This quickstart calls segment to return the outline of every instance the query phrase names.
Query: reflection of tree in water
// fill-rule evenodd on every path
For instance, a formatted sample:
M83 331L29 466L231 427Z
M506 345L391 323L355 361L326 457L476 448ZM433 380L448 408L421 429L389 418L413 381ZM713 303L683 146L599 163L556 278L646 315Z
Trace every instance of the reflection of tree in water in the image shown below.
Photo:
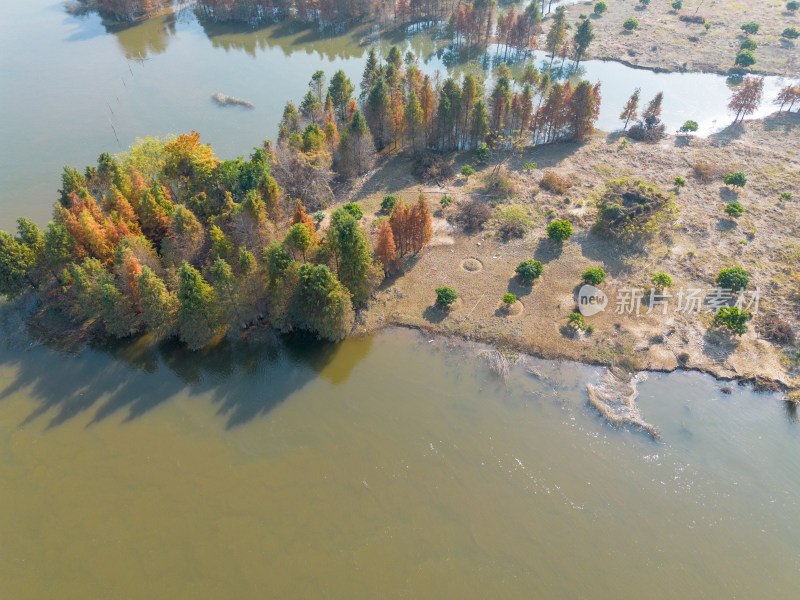
M304 336L281 337L272 335L266 342L232 342L225 340L208 349L192 352L176 342L168 342L155 346L146 338L105 343L77 356L67 356L42 347L20 354L18 349L0 350L0 366L14 366L15 374L0 392L0 402L15 393L24 392L39 404L25 420L24 424L33 422L48 413L52 415L46 427L53 427L81 414L91 414L91 424L121 413L124 421L134 420L178 394L193 396L209 394L227 428L243 424L267 413L290 396L321 376L335 386L346 381L355 367L369 352L372 345L372 337L357 338L338 344L323 342Z
M403 29L389 32L367 45L362 45L361 41L370 31L369 26L359 25L340 31L333 32L318 29L313 26L292 22L286 22L254 29L230 24L223 24L200 21L200 25L214 47L229 50L240 50L255 58L258 51L279 48L286 57L298 52L304 52L309 55L318 54L322 59L333 60L337 59L341 60L359 58L364 55L370 45L375 46L379 53L386 55L391 45L398 45L403 51L412 50L417 56L428 57L434 54L437 44L432 36L427 32L409 36Z
M138 23L128 24L104 24L107 32L115 35L127 59L145 58L151 55L163 53L167 48L170 37L175 36L178 17L174 14L167 14Z

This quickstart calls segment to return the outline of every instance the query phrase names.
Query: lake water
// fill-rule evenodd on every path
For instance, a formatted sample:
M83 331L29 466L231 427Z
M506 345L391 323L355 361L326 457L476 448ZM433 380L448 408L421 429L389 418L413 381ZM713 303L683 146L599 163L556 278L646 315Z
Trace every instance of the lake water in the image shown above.
M542 377L533 377L518 363L505 385L490 373L474 349L450 348L408 330L394 330L314 350L300 343L227 346L195 355L169 348L158 351L140 344L68 358L43 348L0 350L0 573L4 599L163 598L701 598L795 598L800 585L800 430L777 397L738 387L724 396L717 381L698 374L653 375L640 386L642 411L663 433L659 443L638 432L610 428L587 406L585 384L599 378L600 368L530 360Z
M62 3L49 0L32 0L5 5L0 27L0 160L0 229L14 230L16 218L24 213L43 225L49 220L64 164L82 168L95 162L101 151L120 152L137 138L198 130L223 159L248 153L265 138L274 138L286 100L300 101L313 71L323 69L330 75L341 67L355 83L360 81L366 50L357 43L368 31L363 27L332 37L282 24L245 33L239 29L200 26L190 10L109 33L95 14L77 18L66 13ZM598 126L606 131L619 127L618 113L635 87L642 88L643 103L664 90L664 119L671 132L688 119L698 120L703 136L726 125L732 119L725 108L731 91L724 77L706 74L656 74L610 62L588 61L582 65L582 76L602 83L602 108ZM408 37L393 35L377 44L384 54L393 42L420 55L426 72L446 71L446 54L429 32ZM217 91L253 102L255 109L216 106L210 98ZM771 99L784 82L779 78L768 78L761 116L773 111ZM536 53L537 65L545 62L542 53Z
M539 379L517 364L506 384L491 376L475 350L449 347L406 330L393 330L333 346L289 342L228 345L194 354L173 346L152 349L144 341L67 356L14 339L0 339L0 597L9 599L164 598L578 598L796 597L800 584L800 428L778 397L736 386L728 396L712 378L696 374L651 375L640 387L643 416L663 432L659 443L635 431L609 428L586 404L586 384L600 378L600 368L532 360ZM199 130L223 158L245 153L264 138L273 136L285 99L299 99L313 70L342 68L357 82L364 63L359 31L329 39L279 26L249 33L203 28L189 14L108 33L96 17L74 18L58 3L38 0L5 5L0 34L0 228L10 229L19 213L47 222L63 164L85 166L103 150L120 151L140 136ZM723 117L729 91L723 78L710 75L659 75L591 61L586 76L603 80L604 111L599 126L612 129L619 106L637 85L646 99L663 88L669 128L696 117L706 132ZM429 35L418 35L404 42L425 58L429 71L445 64ZM256 110L220 109L209 98L218 91L250 100Z

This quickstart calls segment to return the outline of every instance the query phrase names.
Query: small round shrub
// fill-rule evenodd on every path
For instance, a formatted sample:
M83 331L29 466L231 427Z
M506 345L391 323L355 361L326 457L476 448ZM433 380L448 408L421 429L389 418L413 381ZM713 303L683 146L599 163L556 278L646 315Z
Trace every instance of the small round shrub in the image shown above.
M605 270L600 267L590 268L582 273L582 281L588 284L596 286L602 283L606 276Z
M783 201L789 201L793 200L793 195L791 192L785 191L780 193L780 199Z
M623 24L623 28L628 31L632 31L639 27L639 23L637 19L631 17L626 20Z
M794 12L795 11L800 10L800 1L796 0L789 1L786 5L787 10Z
M491 159L492 151L484 141L475 151L475 156L478 162L484 163Z
M685 187L687 183L685 179L681 176L677 176L674 180L674 184L676 188L681 188Z
M682 4L683 6L682 0L677 0L673 2L672 1L671 7L675 10L677 11L682 9Z
M444 309L448 309L458 298L458 293L452 288L445 286L436 287L436 305Z
M738 218L744 214L745 210L742 204L738 200L734 200L725 206L724 211L727 215L733 218Z
M736 66L749 67L756 63L756 59L754 53L750 50L742 50L736 55L735 64Z
M515 272L524 283L531 283L540 277L543 271L543 266L541 261L529 259L522 262L516 267Z
M750 38L745 38L740 45L740 50L748 50L753 51L757 49L758 43L754 40Z
M747 180L745 173L741 172L734 172L727 174L724 178L724 184L731 186L741 188L745 187Z
M470 165L466 164L461 168L460 172L464 177L468 178L476 172L474 168Z
M786 27L782 33L781 36L788 39L795 39L800 38L800 29L796 26Z
M363 216L363 211L361 207L356 203L351 202L346 204L341 208L345 211L354 217L355 219L360 220Z
M735 306L731 307L723 307L718 310L714 317L713 324L718 327L724 327L732 333L738 335L742 335L747 332L747 322L752 318L752 314L742 310Z
M697 122L693 120L688 120L678 129L679 133L686 133L695 132L698 130L699 126Z
M651 282L656 288L661 289L667 288L672 286L673 284L671 277L665 273L656 273L651 277Z
M594 6L593 12L597 15L601 15L603 13L607 11L608 7L607 3L604 1L598 1Z
M445 209L450 206L453 202L453 198L452 197L448 195L444 195L440 200L440 204L443 209Z
M515 303L516 303L517 299L517 298L514 294L510 293L505 293L503 296L502 300L504 304L508 307L509 307Z
M568 325L577 331L583 331L587 329L587 325L585 320L579 312L575 311L569 314L568 321Z
M320 210L313 213L312 217L316 223L321 223L325 218L326 214L325 212Z
M704 27L706 31L710 31L712 28L712 24L709 22L705 22L704 25Z
M392 195L388 195L383 198L381 205L381 210L384 214L388 214L392 212L398 200L396 196Z
M645 7L649 5L650 4L650 0L639 0L640 4Z
M567 220L557 220L551 222L546 228L547 236L552 240L560 244L567 240L572 236L573 232L570 222Z
M748 34L756 34L760 28L760 24L752 21L743 24L740 26L741 30Z
M749 282L749 273L740 266L738 266L722 269L714 281L722 288L729 289L735 292L746 289Z

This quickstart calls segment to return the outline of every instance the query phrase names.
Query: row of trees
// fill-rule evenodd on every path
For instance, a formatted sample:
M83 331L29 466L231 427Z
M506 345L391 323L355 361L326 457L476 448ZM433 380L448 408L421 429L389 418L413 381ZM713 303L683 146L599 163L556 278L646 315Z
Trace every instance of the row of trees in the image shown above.
M33 291L48 309L66 314L72 324L94 333L122 337L147 332L158 338L177 336L193 348L200 348L224 331L241 329L266 316L280 331L307 330L327 339L340 339L351 329L354 314L381 280L383 265L374 256L372 245L357 216L344 209L333 211L328 228L321 232L302 206L280 189L273 176L274 148L267 142L247 159L220 161L194 132L166 140L145 139L117 158L102 153L96 165L81 172L66 166L52 222L43 230L27 218L19 219L16 235L0 231L0 294L10 299ZM389 271L398 267L403 256L418 251L430 240L431 218L423 197L412 209L399 202L389 220L390 236L383 235L381 254Z
M314 208L324 205L331 196L330 185L336 171L347 178L357 175L371 167L375 150L407 148L413 155L427 150L446 151L476 148L486 142L493 146L584 139L592 130L599 113L600 101L599 86L584 81L577 84L553 82L548 72L541 73L529 63L518 78L513 78L508 67L503 63L495 69L493 78L486 82L481 75L467 73L460 79L449 77L439 82L421 72L416 58L410 51L404 58L396 47L392 47L384 60L378 59L374 49L370 50L361 82L359 98L354 97L355 87L341 70L328 83L322 70L314 73L309 83L309 89L298 108L293 102L287 102L280 129L275 165L276 178L293 197L301 197Z
M132 21L138 18L148 17L156 11L164 7L172 4L172 0L78 0L79 7L83 10L91 10L96 11L105 18L117 21Z

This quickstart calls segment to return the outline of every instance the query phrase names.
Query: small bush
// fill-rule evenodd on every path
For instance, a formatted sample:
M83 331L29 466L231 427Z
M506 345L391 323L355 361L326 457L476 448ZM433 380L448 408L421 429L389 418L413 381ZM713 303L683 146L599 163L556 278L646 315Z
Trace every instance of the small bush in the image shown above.
M461 168L460 172L464 177L468 178L476 172L474 168L470 165L466 164Z
M522 262L516 267L515 272L519 277L521 281L527 284L531 283L540 277L543 271L543 266L541 261L529 259Z
M758 43L752 39L748 38L743 40L740 46L740 50L747 50L754 51L757 49Z
M796 26L786 27L782 33L781 36L788 39L795 39L800 38L800 29Z
M745 289L749 283L749 273L740 266L738 266L722 269L716 278L714 282L722 288L732 290L734 293Z
M442 208L442 209L446 209L448 207L453 203L453 199L452 197L448 195L444 195L440 200L440 204Z
M673 2L672 1L671 7L675 10L677 11L682 9L682 0L677 0Z
M510 293L505 293L503 296L502 300L504 304L508 307L509 307L515 303L516 303L517 299L517 298L514 294Z
M381 205L381 212L385 214L390 214L393 210L398 200L396 196L392 195L388 195L383 198Z
M538 164L534 162L532 163L528 162L530 163L524 163L523 165L523 169L528 173L538 168Z
M486 177L483 188L485 193L503 198L507 198L515 195L517 191L516 187L511 180L507 177L504 169L495 176Z
M458 293L452 288L445 286L436 287L436 305L443 309L448 309L458 298Z
M790 1L786 5L787 10L794 12L800 9L800 1L794 0Z
M571 224L568 220L556 220L548 224L546 231L549 239L560 244L567 240L572 236L573 232Z
M674 184L676 188L681 188L685 187L687 183L685 179L684 178L680 176L676 176L674 180Z
M413 174L424 181L439 181L447 179L452 176L452 169L450 165L442 159L440 155L433 153L424 153L415 160L413 170Z
M485 222L489 219L491 212L489 208L485 203L478 199L473 199L466 202L460 203L453 220L468 231L476 230L482 227Z
M607 3L604 1L598 1L594 6L593 12L597 15L601 15L603 13L607 11L608 7Z
M523 210L518 207L513 206L511 207L498 207L495 211L494 218L497 223L497 232L500 237L504 239L517 238L523 237L525 233L529 230L532 224L530 220Z
M756 63L756 58L753 52L749 50L741 50L736 56L735 63L733 63L737 66L748 67Z
M742 204L737 200L736 200L729 203L725 206L724 211L727 215L733 218L738 218L744 214L745 210Z
M625 177L608 181L597 200L598 216L594 229L597 233L631 244L642 244L649 238L670 227L677 217L678 209L671 194L666 193L657 185L640 179Z
M568 321L568 325L572 328L577 331L584 331L588 328L586 322L580 312L575 311L569 314Z
M492 151L484 141L475 151L475 155L477 162L484 163L490 160L492 155Z
M637 19L631 17L626 20L623 24L623 28L628 31L632 31L639 27L639 23Z
M549 170L545 170L544 174L539 184L540 187L553 193L562 195L566 193L573 184L569 181L559 176L554 171L547 169Z
M315 222L319 224L320 223L325 219L326 213L323 211L316 211L312 215Z
M582 281L585 283L596 286L601 284L604 280L606 276L605 270L600 267L590 268L582 273Z
M747 332L747 322L752 318L752 314L745 312L734 306L735 307L723 307L715 314L713 322L714 326L720 327L724 327L732 333L738 335L742 335Z
M766 339L782 344L793 343L796 338L793 330L790 324L774 314L766 314L761 318L757 324L757 328L760 335Z
M702 163L696 163L693 167L694 177L701 181L707 183L714 180L720 176L720 168L709 163L700 162Z
M705 22L704 25L704 27L706 31L710 31L712 28L712 24L709 22Z
M673 284L671 277L665 273L655 273L651 279L651 283L658 289L664 289L672 286Z
M345 211L354 217L355 219L360 220L363 216L363 211L361 207L356 203L351 202L346 204L341 208Z
M742 24L740 27L741 30L748 34L754 35L758 32L760 28L760 24L752 21Z
M695 132L698 130L699 126L697 122L693 120L688 120L677 130L681 133L686 133Z
M741 188L745 187L747 180L745 173L741 172L734 172L727 174L724 178L724 184L731 186Z
M791 192L785 191L786 192L781 192L780 197L781 201L789 201L793 200L793 195Z
M640 4L645 7L646 7L650 4L650 0L639 0Z

